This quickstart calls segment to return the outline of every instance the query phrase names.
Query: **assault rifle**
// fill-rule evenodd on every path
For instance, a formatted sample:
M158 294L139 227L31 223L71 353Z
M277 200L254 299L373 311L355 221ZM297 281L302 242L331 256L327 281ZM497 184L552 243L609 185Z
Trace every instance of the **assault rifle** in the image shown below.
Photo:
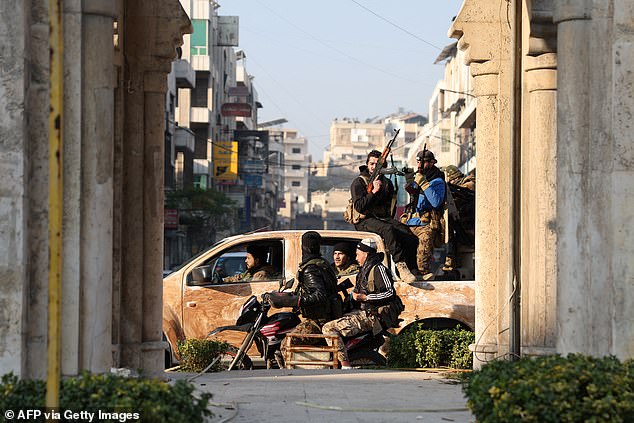
M370 177L367 186L367 191L368 193L372 192L373 187L373 183L380 175L382 169L386 163L389 155L391 151L391 148L397 137L401 129L394 129L395 133L393 138L388 141L388 143L379 158L375 168Z

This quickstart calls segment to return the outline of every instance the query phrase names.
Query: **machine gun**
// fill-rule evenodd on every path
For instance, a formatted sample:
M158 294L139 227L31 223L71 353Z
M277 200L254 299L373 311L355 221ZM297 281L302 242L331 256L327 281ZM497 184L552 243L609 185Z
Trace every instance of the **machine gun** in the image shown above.
M388 157L391 151L391 148L397 137L401 129L394 129L395 133L393 138L389 140L386 146L378 160L377 164L368 181L367 188L367 193L372 192L373 186L373 182L380 176L382 168L384 167L387 162Z

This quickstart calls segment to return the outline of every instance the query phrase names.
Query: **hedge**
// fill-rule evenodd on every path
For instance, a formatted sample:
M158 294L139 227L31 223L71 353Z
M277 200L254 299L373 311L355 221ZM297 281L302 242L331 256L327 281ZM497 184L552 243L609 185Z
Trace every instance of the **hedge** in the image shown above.
M198 339L192 338L178 344L178 349L181 360L179 370L187 372L201 372L219 356L225 354L231 346L227 343L219 340ZM213 367L209 371L217 371L221 369L221 363L219 359Z
M390 340L388 355L388 366L399 368L430 367L435 368L443 366L459 369L470 369L472 365L472 353L468 348L474 341L474 333L457 327L453 329L437 330L424 329L423 323L417 323L404 330L398 335Z
M203 422L206 416L214 416L207 407L212 394L207 393L193 394L194 386L182 380L178 380L172 385L157 379L131 378L109 374L92 374L85 372L78 376L62 379L60 386L60 410L65 410L114 413L138 413L140 422L163 422L167 423L192 422ZM12 410L17 418L18 411L38 408L42 409L45 405L46 382L41 380L18 379L13 373L2 375L0 386L0 422L5 422L5 410ZM119 418L101 419L100 422L121 422ZM33 421L44 421L44 416Z
M515 361L495 361L466 376L463 390L468 399L468 404L478 422L598 422L634 422L634 361L630 360L622 363L615 357L596 358L577 354L572 354L565 357L557 355L532 358L525 358Z

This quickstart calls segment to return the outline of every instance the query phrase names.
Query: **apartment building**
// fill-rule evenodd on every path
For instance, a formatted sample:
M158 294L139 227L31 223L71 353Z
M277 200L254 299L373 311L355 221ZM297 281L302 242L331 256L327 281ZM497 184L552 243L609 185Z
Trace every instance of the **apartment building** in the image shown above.
M300 137L297 130L291 129L270 129L269 136L277 142L281 142L283 154L283 161L282 165L283 173L283 189L280 193L280 201L278 209L279 221L280 228L290 229L295 227L297 215L309 212L310 201L309 180L309 172L312 159L308 152L308 141L305 137Z
M457 165L465 174L475 168L476 110L476 98L472 93L473 77L465 64L464 52L457 49L457 42L444 47L434 63L445 62L444 75L443 79L437 82L436 86L429 100L429 122L423 127L419 137L412 143L412 147L407 154L407 163L414 167L416 154L426 145L429 150L433 151L440 166Z

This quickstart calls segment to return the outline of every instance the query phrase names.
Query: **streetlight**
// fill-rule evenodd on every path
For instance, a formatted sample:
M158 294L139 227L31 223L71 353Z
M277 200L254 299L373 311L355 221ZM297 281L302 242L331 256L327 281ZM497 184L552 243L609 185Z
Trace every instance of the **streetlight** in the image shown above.
M458 94L462 94L475 98L477 97L468 92L458 91L456 91L448 89L441 88L440 90L439 88L439 92L444 94L444 92L449 92Z

